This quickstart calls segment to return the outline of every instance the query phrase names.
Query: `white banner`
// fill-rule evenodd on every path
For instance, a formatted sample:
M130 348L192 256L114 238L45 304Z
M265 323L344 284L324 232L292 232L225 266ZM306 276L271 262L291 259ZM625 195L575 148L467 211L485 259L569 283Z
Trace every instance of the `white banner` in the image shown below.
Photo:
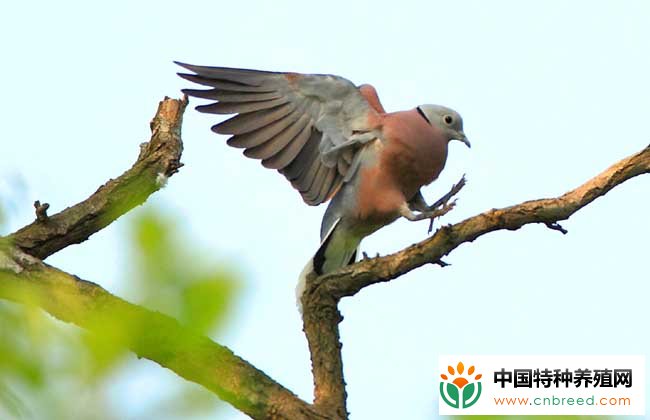
M488 356L474 355L448 356L439 356L438 391L439 415L645 415L645 356L554 356L545 355L529 356Z

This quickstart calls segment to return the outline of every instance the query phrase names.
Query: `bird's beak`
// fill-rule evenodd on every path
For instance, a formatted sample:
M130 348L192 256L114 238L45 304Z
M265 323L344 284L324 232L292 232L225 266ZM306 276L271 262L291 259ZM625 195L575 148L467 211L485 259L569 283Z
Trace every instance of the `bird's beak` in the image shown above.
M471 144L467 138L464 132L460 131L458 133L458 137L454 138L454 140L457 140L462 142L469 148L471 148Z

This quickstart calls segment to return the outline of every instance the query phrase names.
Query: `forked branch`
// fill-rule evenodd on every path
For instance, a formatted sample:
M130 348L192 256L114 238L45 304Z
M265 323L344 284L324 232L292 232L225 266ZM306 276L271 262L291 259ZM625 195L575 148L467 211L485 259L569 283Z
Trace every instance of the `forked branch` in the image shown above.
M72 323L99 335L112 331L128 331L130 339L120 344L142 357L152 360L186 378L203 386L251 417L259 419L323 419L327 417L228 349L181 325L174 319L127 302L112 295L99 286L45 264L41 260L71 244L80 243L147 199L149 195L163 187L169 177L178 171L183 147L181 136L182 115L188 99L177 100L166 98L159 105L157 113L151 123L152 136L150 141L141 145L139 156L133 166L120 176L106 183L87 199L52 216L47 215L48 204L34 203L37 220L6 238L0 237L0 298L41 307L52 315L63 321Z
M650 145L642 151L620 161L584 184L556 198L529 201L502 209L492 209L456 224L442 227L431 237L391 255L363 260L358 263L319 277L312 276L307 278L307 286L302 299L304 315L304 330L309 342L312 361L312 371L314 376L316 405L322 404L332 412L347 415L345 401L345 386L338 326L342 319L337 308L340 299L347 296L353 296L365 287L378 283L393 280L414 269L426 264L448 265L441 259L460 245L472 241L489 232L505 229L516 230L529 223L542 223L552 229L567 233L557 222L567 219L577 211L627 180L641 174L650 173ZM449 192L463 187L464 179ZM323 312L322 308L326 308L328 312ZM332 316L323 316L329 312Z
M150 359L188 379L202 385L254 419L347 419L345 386L338 325L342 320L337 305L341 298L354 295L364 287L394 279L424 264L444 264L441 259L463 243L470 242L489 232L503 229L514 230L531 223L542 223L552 229L566 232L558 223L630 178L650 172L650 147L615 164L591 180L559 197L529 201L502 209L493 209L455 224L440 228L430 238L392 255L370 259L320 277L307 279L307 288L303 296L304 330L309 342L315 386L315 401L313 405L306 403L249 363L235 355L228 349L182 326L173 319L119 299L98 286L45 264L41 260L71 244L80 243L144 201L181 167L182 144L180 135L182 116L187 100L164 99L152 123L152 140L141 146L141 153L133 166L118 178L109 181L83 202L49 217L46 204L35 203L37 220L8 237L0 238L0 298L39 306L58 318L100 334L109 326L130 329L137 327L138 334L124 345L139 355Z

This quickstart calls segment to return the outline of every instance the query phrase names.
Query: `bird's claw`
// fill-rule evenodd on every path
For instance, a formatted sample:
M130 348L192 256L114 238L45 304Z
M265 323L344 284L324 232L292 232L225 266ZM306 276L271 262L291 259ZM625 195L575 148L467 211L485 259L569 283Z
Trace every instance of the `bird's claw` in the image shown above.
M457 183L453 185L449 192L443 196L432 205L430 207L431 209L440 207L446 203L452 198L459 193L466 184L465 174L461 178Z
M380 257L380 253L378 251L375 256L376 257L371 257L364 251L362 251L362 259L364 260L368 260L372 258L376 258Z
M430 220L429 228L428 229L428 233L432 232L433 224L435 219L441 217L451 211L455 207L457 200L455 199L449 203L445 202L438 208L433 210L428 214L427 214Z
M430 222L427 233L430 234L433 228L433 224L436 217L440 217L445 214L452 210L455 206L457 201L455 198L450 204L449 202L452 198L460 192L466 183L465 174L461 178L457 183L453 185L450 191L433 204L430 208L436 209L432 211L438 212L430 217Z

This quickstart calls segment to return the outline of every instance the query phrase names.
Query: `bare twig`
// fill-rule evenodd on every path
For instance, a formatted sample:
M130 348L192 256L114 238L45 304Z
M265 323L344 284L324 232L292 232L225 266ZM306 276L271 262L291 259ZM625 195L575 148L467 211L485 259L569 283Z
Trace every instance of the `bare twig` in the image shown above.
M48 219L47 211L49 208L49 204L47 203L40 204L42 203L38 200L37 199L34 203L35 212L37 221L42 223L47 221Z
M52 216L46 218L45 208L37 209L37 221L21 229L10 236L12 243L28 254L42 259L70 245L83 242L90 236L108 225L125 213L146 200L148 196L162 187L168 177L176 173L181 166L180 159L183 147L180 134L183 113L187 103L186 97L181 100L165 98L159 105L157 112L151 123L153 133L150 141L141 146L140 154L134 165L118 178L110 180L87 199Z

